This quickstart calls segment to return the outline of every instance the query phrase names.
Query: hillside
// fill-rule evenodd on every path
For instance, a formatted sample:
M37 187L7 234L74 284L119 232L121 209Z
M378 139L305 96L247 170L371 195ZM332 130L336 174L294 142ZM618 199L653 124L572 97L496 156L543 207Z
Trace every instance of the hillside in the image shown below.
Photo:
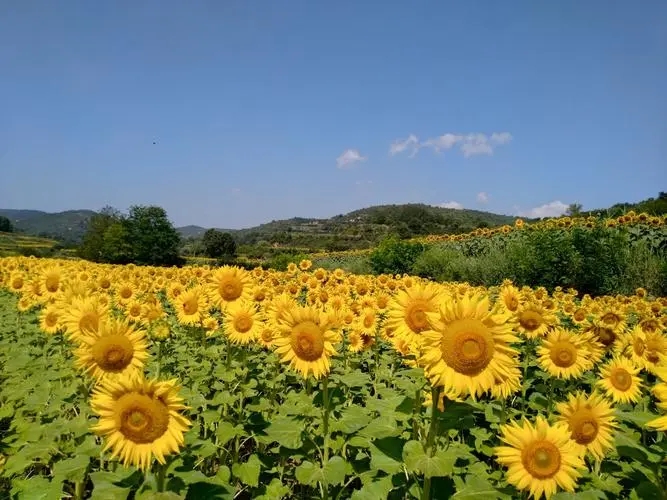
M49 238L65 242L75 243L80 241L86 230L88 221L95 212L91 210L73 210L56 213L49 213L41 211L31 210L22 210L0 209L0 215L9 218L12 222L16 231L28 235Z
M19 254L29 255L32 253L41 253L57 247L57 241L49 239L26 235L18 233L10 233L0 232L0 256L14 255Z

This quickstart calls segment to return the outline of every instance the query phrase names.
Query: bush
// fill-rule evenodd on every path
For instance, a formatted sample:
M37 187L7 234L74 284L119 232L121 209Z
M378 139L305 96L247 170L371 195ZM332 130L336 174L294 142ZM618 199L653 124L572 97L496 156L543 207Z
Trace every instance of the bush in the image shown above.
M423 253L424 248L423 244L404 241L399 240L396 236L391 236L384 239L377 248L371 254L369 258L370 267L375 274L402 274L411 272L414 264L419 256Z
M280 271L285 271L287 267L290 262L298 263L302 260L308 258L308 256L303 254L291 253L281 253L273 256L267 263L268 268Z

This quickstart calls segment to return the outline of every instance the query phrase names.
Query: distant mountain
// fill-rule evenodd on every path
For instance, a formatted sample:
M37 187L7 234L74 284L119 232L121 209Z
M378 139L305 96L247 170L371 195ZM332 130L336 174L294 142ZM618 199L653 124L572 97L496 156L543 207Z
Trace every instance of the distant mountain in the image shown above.
M89 210L73 210L56 213L49 213L41 211L31 210L22 210L0 209L0 215L7 217L12 221L16 231L35 236L54 239L65 242L75 243L80 241L86 230L89 219L96 212Z

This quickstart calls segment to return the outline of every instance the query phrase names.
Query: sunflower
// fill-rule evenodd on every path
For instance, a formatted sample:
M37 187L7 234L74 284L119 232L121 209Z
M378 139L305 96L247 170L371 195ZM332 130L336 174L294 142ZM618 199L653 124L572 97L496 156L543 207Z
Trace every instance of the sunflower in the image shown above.
M119 304L124 305L136 298L137 292L137 288L134 284L129 281L125 281L117 285L115 292L115 296L116 300Z
M330 358L336 351L334 345L340 339L338 334L331 329L329 315L320 309L310 306L296 306L287 310L284 317L278 326L278 333L272 341L276 351L281 357L281 361L287 363L306 377L312 372L315 378L319 378L330 371Z
M176 311L178 322L184 325L196 325L200 323L206 312L207 304L206 297L201 287L195 287L187 290L174 299L173 304Z
M587 345L587 339L581 337L569 331L559 327L549 332L547 338L542 340L541 344L537 350L539 364L542 369L554 377L567 379L581 376L584 372L592 367L592 363L590 360L590 351Z
M513 334L515 324L512 320L512 315L503 308L492 307L489 299L485 294L477 292L460 298L441 303L439 313L428 313L428 322L433 325L433 329L422 333L422 354L417 363L424 368L427 377L433 385L443 387L446 392L462 395L469 394L474 398L491 390L497 380L505 380L518 364L518 352L509 345L520 340Z
M128 321L111 318L101 323L97 331L81 337L79 346L75 352L77 359L75 363L77 367L81 369L99 381L122 375L143 374L144 363L148 356L146 339L144 330L135 329Z
M350 352L360 352L364 347L364 343L362 337L361 332L356 330L350 330L347 335L347 347Z
M521 389L522 385L522 376L521 371L517 366L512 367L506 372L495 378L494 383L490 391L491 396L496 399L503 400L508 398Z
M558 318L550 311L544 308L541 304L534 302L529 302L520 306L516 313L516 317L518 321L518 331L526 337L530 339L534 338L543 337L548 331L552 327L558 324Z
M239 267L226 265L218 269L208 277L208 283L207 288L214 304L222 310L229 304L237 300L250 299L253 287L250 274L244 269Z
M312 266L312 261L311 261L307 259L302 259L299 264L299 268L303 271L308 271Z
M43 291L49 298L53 298L57 295L61 288L62 282L62 273L60 268L55 266L51 266L44 271L41 276L41 282L43 286Z
M186 409L178 393L179 389L175 380L166 381L146 380L138 377L123 376L96 387L91 399L91 410L99 416L99 422L91 429L106 440L104 450L112 449L112 457L119 457L126 466L135 466L144 471L150 468L153 456L163 465L165 461L165 456L177 452L184 443L183 435L191 425L190 421L181 415L181 411Z
M20 292L26 284L26 280L22 272L15 272L10 275L8 283L10 291L15 292Z
M642 384L641 380L638 376L640 369L629 359L616 356L600 369L600 374L601 378L596 384L602 388L607 396L611 398L614 402L623 403L634 403L638 402L641 396L642 388Z
M626 328L627 324L626 318L622 315L618 313L611 310L605 310L599 317L599 323L603 326L612 330L617 335L622 334Z
M44 332L48 334L54 334L58 332L62 327L60 319L62 314L60 310L57 306L53 305L49 305L43 309L40 314L40 329Z
M73 340L77 341L84 336L97 331L100 324L108 317L108 306L100 303L96 297L92 296L87 298L74 298L71 303L67 304L62 307L63 312L62 319L62 323L68 336Z
M261 333L264 325L263 320L263 315L259 313L253 302L244 300L240 301L237 300L229 305L225 310L223 314L223 331L233 344L247 344L256 340Z
M645 332L638 324L624 340L623 343L628 345L622 351L631 358L636 365L653 373L660 361L660 357L667 355L667 336L660 330L652 332Z
M125 304L125 313L127 318L133 322L141 322L143 319L143 304L139 301L135 299L132 299Z
M519 291L514 285L509 284L502 287L500 293L500 298L505 306L509 311L514 312L519 308L521 301L521 296Z
M395 335L401 336L411 343L420 344L423 331L431 329L427 313L438 311L438 302L441 292L440 286L430 283L424 283L398 292L389 302L387 309L386 327L393 330Z
M556 410L560 414L559 421L567 424L571 434L571 439L591 453L596 460L602 460L607 452L614 448L613 437L613 429L617 426L613 414L614 410L606 400L598 393L594 393L589 396L580 391L574 394L570 394L567 402L557 403Z
M527 420L521 425L516 422L501 426L501 440L507 445L494 448L498 463L508 467L507 480L519 490L528 490L532 497L539 499L544 495L548 499L560 489L571 492L576 488L576 481L584 470L585 465L581 456L579 445L570 439L571 433L566 425L561 423L551 426L542 416L538 416L534 425Z

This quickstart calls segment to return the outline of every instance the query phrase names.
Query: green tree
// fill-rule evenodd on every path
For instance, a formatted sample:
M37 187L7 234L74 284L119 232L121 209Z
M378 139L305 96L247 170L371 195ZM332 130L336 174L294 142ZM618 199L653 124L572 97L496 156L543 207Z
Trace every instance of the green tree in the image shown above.
M78 256L83 259L95 262L104 262L104 236L108 228L114 224L121 222L123 218L122 214L116 209L110 206L106 206L97 213L91 217L88 223L86 231L83 237L82 242L77 251Z
M209 229L204 234L203 239L203 243L206 255L211 258L232 257L236 257L237 246L235 241L230 233L221 231L214 229Z
M120 220L111 224L106 230L103 236L102 251L102 261L115 264L125 264L133 262L133 249L127 222L124 220Z
M576 217L581 215L582 211L582 205L578 203L573 203L568 206L568 207L566 211L566 214L571 217Z
M179 254L180 236L168 218L165 210L158 206L131 206L126 223L129 239L132 247L133 261L137 264L162 266L181 265L183 261Z
M13 232L14 230L12 223L8 218L4 216L0 216L0 232Z

